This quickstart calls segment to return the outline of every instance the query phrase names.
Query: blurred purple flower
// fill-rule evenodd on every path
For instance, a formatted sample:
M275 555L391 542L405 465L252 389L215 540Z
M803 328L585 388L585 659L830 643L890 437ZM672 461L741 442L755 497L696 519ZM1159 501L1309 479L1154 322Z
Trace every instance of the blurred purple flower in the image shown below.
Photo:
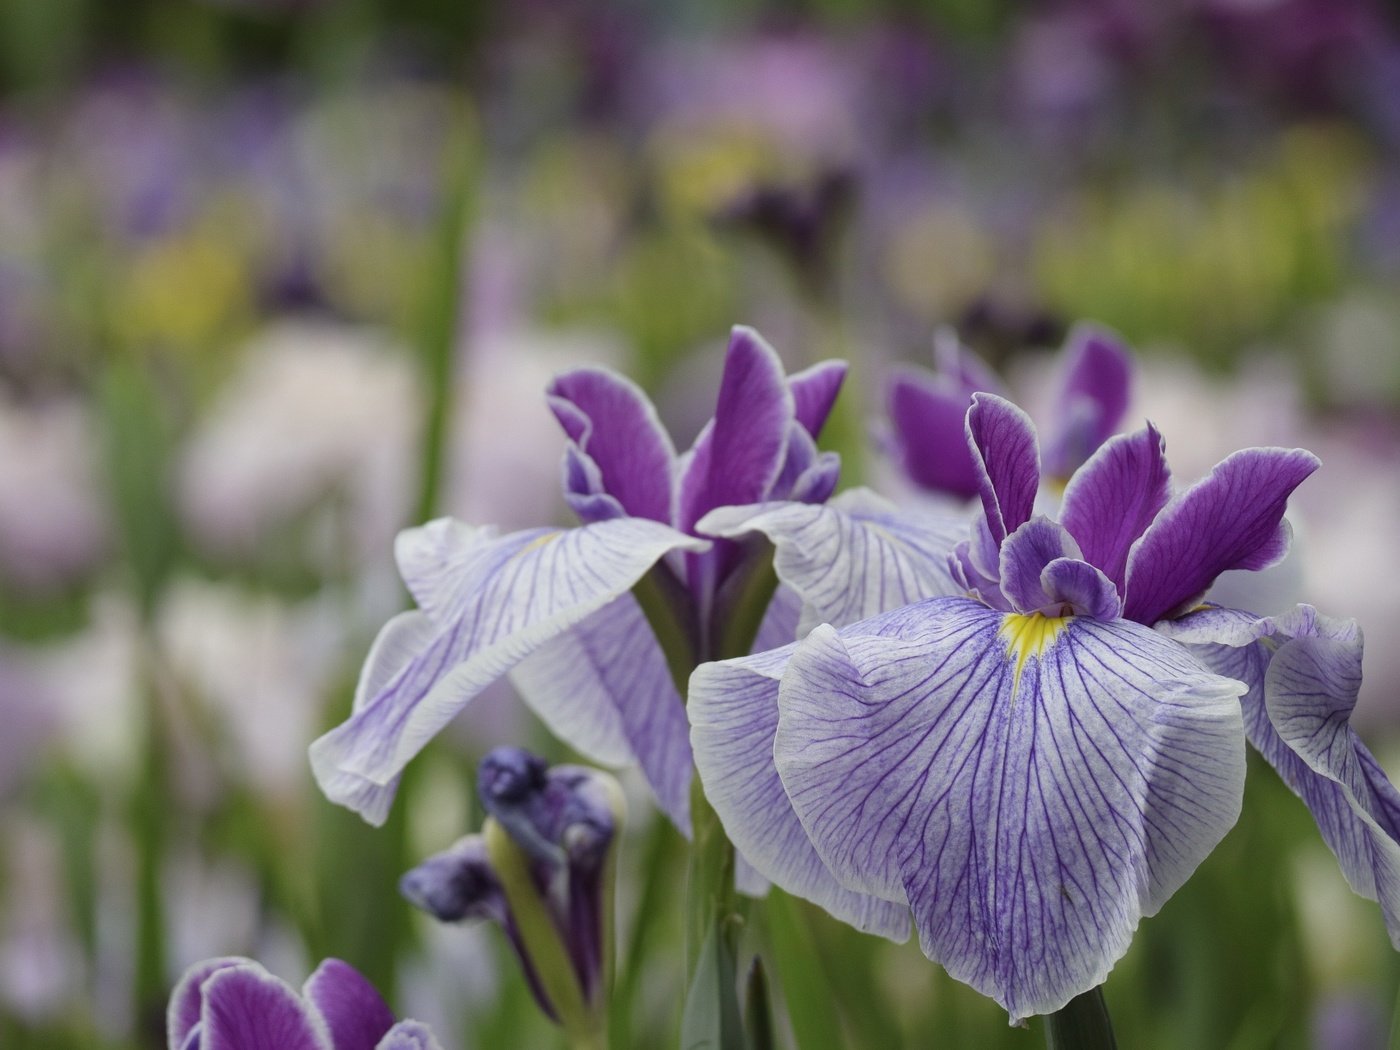
M306 981L300 994L252 960L228 956L199 963L188 969L172 993L167 1018L169 1050L439 1050L437 1041L427 1028L412 1020L398 1022L373 986L356 969L337 959L326 959Z

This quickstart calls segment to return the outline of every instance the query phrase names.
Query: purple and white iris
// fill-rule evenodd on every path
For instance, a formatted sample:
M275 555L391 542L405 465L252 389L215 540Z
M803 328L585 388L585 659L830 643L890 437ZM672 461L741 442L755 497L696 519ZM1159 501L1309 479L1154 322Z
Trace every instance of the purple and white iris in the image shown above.
M601 765L639 764L666 813L686 831L692 768L686 713L663 650L632 590L643 581L676 628L671 641L683 648L681 676L706 659L748 651L749 646L725 652L724 633L754 600L747 586L763 552L736 542L706 539L696 523L715 508L773 500L821 504L836 487L840 461L814 444L845 376L845 364L827 361L787 378L775 352L751 329L738 327L730 340L715 414L686 453L679 454L638 386L611 371L587 367L558 376L549 389L549 405L571 440L564 461L564 496L583 524L573 529L540 528L502 535L444 518L400 534L395 548L400 571L418 606L384 626L366 662L349 720L313 743L309 757L323 792L377 824L385 819L405 764L485 686L508 672L529 704L559 737ZM795 606L778 596L759 632L758 648L793 639Z
M168 1050L439 1050L439 1044L426 1026L410 1020L396 1022L392 1012L372 985L356 969L337 959L326 959L308 979L300 993L249 958L227 957L207 960L190 967L173 990L167 1013Z
M1248 737L1309 805L1356 891L1381 900L1393 937L1400 944L1400 798L1346 724L1359 678L1361 637L1354 624L1327 620L1305 607L1277 620L1201 605L1215 577L1228 569L1263 569L1287 551L1286 500L1319 463L1303 450L1249 449L1226 458L1203 480L1173 496L1162 440L1153 427L1109 440L1069 479L1058 521L1033 513L1041 476L1037 438L1026 414L995 395L978 394L964 424L983 512L950 558L958 593L910 595L898 577L889 589L911 603L842 628L824 625L782 650L702 666L690 680L692 743L702 782L733 843L762 875L860 928L902 940L911 914L926 955L1004 1006L1014 1020L1055 1010L1100 983L1127 948L1140 917L1157 911L1234 824L1240 812ZM782 552L795 539L761 507L749 512ZM736 510L727 524L736 535L744 528Z
M943 329L935 339L935 370L906 366L895 373L888 386L887 401L890 429L885 445L907 478L922 490L971 500L979 494L979 472L963 438L964 419L974 394L981 392L1007 396L999 378L959 342L953 332ZM1062 484L1116 431L1129 405L1133 361L1125 346L1109 331L1083 322L1072 329L1062 349L1055 423L1045 456L1044 477Z

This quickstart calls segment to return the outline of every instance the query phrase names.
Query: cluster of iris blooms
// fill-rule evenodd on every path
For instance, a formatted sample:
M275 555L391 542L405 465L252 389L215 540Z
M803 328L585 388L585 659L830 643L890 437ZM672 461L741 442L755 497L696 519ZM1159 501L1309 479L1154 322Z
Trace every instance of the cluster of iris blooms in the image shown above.
M564 492L581 525L508 534L443 519L400 534L395 552L416 608L389 621L370 651L349 720L311 744L311 766L325 794L375 824L385 821L406 763L487 685L504 675L558 737L601 765L637 765L662 811L692 843L687 932L691 992L682 1025L725 1046L741 1046L732 976L740 893L761 896L772 882L863 931L901 941L915 931L926 956L1006 1009L1014 1024L1040 1013L1060 1018L1094 992L1127 949L1139 919L1160 909L1239 818L1248 740L1310 809L1353 890L1380 903L1392 940L1400 945L1400 796L1348 724L1360 682L1361 631L1305 605L1270 617L1213 603L1211 585L1226 570L1268 570L1288 553L1287 498L1320 464L1303 449L1249 448L1227 457L1204 478L1177 491L1155 427L1114 435L1127 409L1130 359L1110 333L1082 325L1067 339L1060 404L1043 460L1034 424L955 341L943 341L938 374L904 373L891 384L892 452L914 482L974 501L962 516L899 507L864 489L836 494L840 460L816 445L846 372L832 361L787 377L776 353L750 328L733 331L713 419L681 454L637 385L606 369L581 369L555 378L547 400L567 435ZM405 875L403 894L443 922L488 917L504 929L541 1006L577 1047L605 1046L613 861L622 797L609 776L502 748L487 756L478 779L487 825ZM171 1003L171 1047L255 1045L212 1032L277 1016L254 1003L276 1000L315 1048L433 1046L422 1028L394 1020L372 989L328 963L358 1010L352 1023L323 1004L324 968L301 996L247 961L220 961L193 969ZM706 980L706 967L729 956L729 982Z

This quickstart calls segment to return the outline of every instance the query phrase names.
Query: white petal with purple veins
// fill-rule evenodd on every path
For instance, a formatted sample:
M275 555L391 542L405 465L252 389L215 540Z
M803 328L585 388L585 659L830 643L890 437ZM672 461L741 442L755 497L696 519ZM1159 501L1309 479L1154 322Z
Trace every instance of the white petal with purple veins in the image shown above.
M658 523L636 519L617 519L570 530L528 530L474 548L459 570L458 590L435 609L432 634L421 648L353 712L349 720L311 744L310 755L317 781L332 800L353 807L372 822L381 822L393 795L393 783L407 762L481 690L537 649L628 591L655 562L671 550L704 550L705 544Z
M847 886L888 897L907 896L924 951L954 976L1002 1003L1015 1019L1052 1011L1101 982L1128 945L1140 917L1157 911L1238 818L1245 768L1237 682L1207 673L1183 648L1136 624L1004 615L962 598L928 601L841 631L821 626L797 647L782 681L774 755L787 795L823 860Z
M793 646L783 648L735 660L701 665L690 678L688 706L696 765L707 796L740 854L765 876L789 892L820 905L836 917L864 931L903 941L910 931L906 906L842 887L821 860L789 803L773 759L773 741L778 725L778 683Z
M847 624L927 597L959 593L961 589L948 570L947 556L966 531L965 521L926 514L906 515L866 489L848 491L826 505L778 504L722 508L707 515L698 525L701 532L731 538L755 531L765 534L776 547L774 565L780 580L800 595L805 605L798 635L820 622Z

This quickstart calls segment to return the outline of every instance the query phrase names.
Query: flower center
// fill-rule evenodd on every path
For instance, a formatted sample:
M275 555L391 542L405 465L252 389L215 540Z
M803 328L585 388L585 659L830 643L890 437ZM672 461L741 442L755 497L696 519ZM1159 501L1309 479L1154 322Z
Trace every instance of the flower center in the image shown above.
M1038 611L1029 614L1009 613L1004 616L998 635L1006 646L1008 658L1014 661L1014 680L1013 691L1018 688L1021 674L1027 660L1032 657L1039 658L1056 640L1068 624L1070 616L1048 617Z

